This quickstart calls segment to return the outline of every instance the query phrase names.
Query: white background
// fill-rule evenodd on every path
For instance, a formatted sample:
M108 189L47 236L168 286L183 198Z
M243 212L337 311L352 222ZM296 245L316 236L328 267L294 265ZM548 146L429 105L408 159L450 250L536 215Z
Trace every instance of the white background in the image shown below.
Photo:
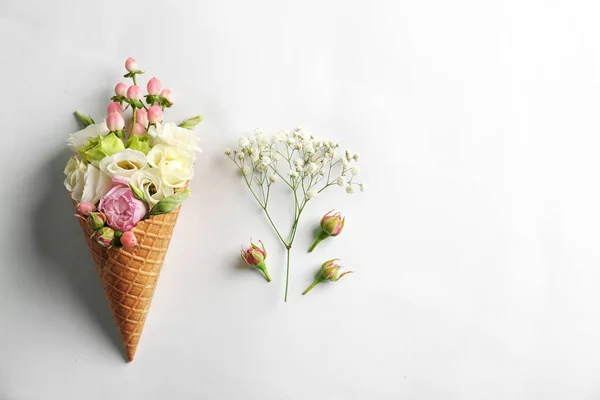
M99 1L0 1L2 190L0 260L0 399L447 399L600 399L600 221L598 180L600 133L600 31L598 2L566 0L282 1ZM78 129L71 111L78 109L101 119L128 55L175 92L176 105L166 116L175 121L200 113L206 118L199 128L203 148L191 186L195 196L184 205L135 361L127 365L96 273L62 184L68 134ZM258 126L268 133L299 126L361 153L362 176L370 190L349 196L336 186L313 201L308 208L294 248L290 301L284 305L284 251L222 150ZM310 255L305 253L320 215L335 206L348 217L345 231ZM256 271L239 268L239 249L250 237L266 241L273 282L268 285ZM339 256L356 273L301 296L322 261ZM289 204L282 199L276 211L283 226L289 222Z

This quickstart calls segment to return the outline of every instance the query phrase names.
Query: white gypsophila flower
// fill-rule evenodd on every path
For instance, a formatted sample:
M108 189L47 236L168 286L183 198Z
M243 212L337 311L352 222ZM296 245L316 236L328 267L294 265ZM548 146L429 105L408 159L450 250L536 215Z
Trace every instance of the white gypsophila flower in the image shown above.
M352 174L354 175L358 175L360 172L360 171L359 167L355 166L351 169Z
M228 148L227 148L224 150L224 154L229 156L230 154L231 156L232 150Z
M360 158L360 157L359 153L357 153L353 155L354 162L355 161L357 161L358 162Z
M354 192L354 187L352 185L348 185L346 188L346 193L351 194L355 193Z
M295 178L299 176L299 175L298 171L294 170L290 170L288 173L288 174L291 178Z
M341 161L344 168L347 168L349 165L349 161L345 158L341 158Z
M277 153L273 153L272 155L272 159L275 161L279 161L281 158L281 156Z
M109 176L90 164L88 167L84 178L85 182L80 201L83 202L89 202L95 204L112 188L112 181Z
M257 162L260 157L260 151L257 146L256 148L255 146L250 149L250 154L252 161Z
M345 186L347 182L346 181L345 177L341 176L337 179L337 185L341 186Z
M346 149L345 154L346 160L348 161L352 160L353 156L351 152L347 150Z
M129 149L124 149L110 156L104 157L99 164L99 169L110 177L118 176L129 177L136 171L145 168L147 163L146 155L140 151Z
M148 128L148 134L153 140L153 145L158 144L166 144L184 149L185 150L193 152L197 151L200 152L201 150L198 146L200 139L193 131L178 126L174 123L167 123L163 125L159 123Z
M64 183L66 189L70 192L73 199L79 202L81 199L85 182L85 176L88 166L80 155L73 155L68 161L63 172L66 176Z
M312 189L307 192L307 198L310 199L311 199L317 196L318 192L314 189Z
M250 168L246 166L244 167L243 167L241 171L244 176L246 176L250 174L252 172Z
M130 178L130 183L143 191L147 202L151 208L161 200L173 194L175 189L164 184L164 180L160 169L158 168L152 167L136 171Z
M250 144L250 142L248 138L244 136L239 139L239 146L242 148L248 147Z
M262 163L260 163L256 165L256 171L260 173L265 172L268 168L268 166Z
M262 134L262 129L260 128L255 128L254 131L254 135L258 135L257 136Z
M258 144L262 146L266 146L270 144L270 140L269 136L263 134L259 134L256 138Z
M318 166L313 162L312 162L308 164L306 168L306 171L311 174L315 173L318 169Z
M237 157L239 160L243 160L244 158L244 154L243 152L239 152L237 153Z
M298 168L298 167L302 167L304 164L303 160L298 158L297 158L293 160L293 164Z
M270 183L275 183L277 179L277 176L274 174L270 174L268 177Z
M271 163L271 158L268 156L262 156L261 161L262 164L266 166L270 165Z
M109 133L109 129L104 121L103 122L89 125L84 129L74 133L69 136L68 141L68 146L71 150L75 152L82 147L87 145L89 140L95 137L100 136L105 136Z
M360 191L363 192L367 189L367 188L366 184L362 183L360 184L359 185Z

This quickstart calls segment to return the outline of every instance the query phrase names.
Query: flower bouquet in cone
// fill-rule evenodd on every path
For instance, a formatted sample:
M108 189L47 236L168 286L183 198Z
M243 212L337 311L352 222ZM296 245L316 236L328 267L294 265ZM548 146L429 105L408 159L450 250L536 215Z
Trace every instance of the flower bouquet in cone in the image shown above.
M84 129L69 136L68 147L76 153L69 160L65 169L65 186L69 192L101 281L123 343L128 361L133 360L180 209L180 204L191 195L187 185L192 176L199 138L192 130L203 119L199 115L177 124L163 122L163 111L173 105L171 90L162 88L160 80L153 78L147 83L147 94L143 96L136 79L141 73L134 59L129 58L125 65L127 72L124 77L133 79L133 84L118 83L104 122L96 123L91 117L75 112Z

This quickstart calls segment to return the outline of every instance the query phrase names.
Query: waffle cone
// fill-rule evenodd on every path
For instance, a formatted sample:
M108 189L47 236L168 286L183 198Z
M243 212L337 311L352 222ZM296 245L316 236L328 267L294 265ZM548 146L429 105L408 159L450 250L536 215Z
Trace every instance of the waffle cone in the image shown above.
M93 230L84 220L78 219L105 291L106 297L124 345L127 360L132 361L135 355L169 244L180 211L179 207L170 213L154 216L138 223L132 230L136 236L139 245L130 248L122 247L104 248L91 238Z

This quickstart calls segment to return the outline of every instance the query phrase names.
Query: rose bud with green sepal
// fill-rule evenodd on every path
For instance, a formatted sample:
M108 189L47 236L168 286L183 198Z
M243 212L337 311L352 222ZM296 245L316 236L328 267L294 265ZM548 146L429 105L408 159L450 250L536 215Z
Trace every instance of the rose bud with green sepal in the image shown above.
M241 254L242 259L248 266L256 268L263 272L268 282L271 282L271 278L264 261L267 256L267 252L262 241L258 240L262 247L259 247L251 241L251 247L245 250L242 249Z
M79 214L84 216L88 216L90 212L94 212L96 211L96 207L93 203L89 202L83 202L81 203L80 203L77 209L77 210Z
M125 247L133 247L137 245L138 244L137 239L134 233L130 231L126 231L128 232L124 232L120 238L120 240L121 244Z
M315 280L303 293L303 295L307 294L310 290L323 281L329 280L334 282L339 280L345 275L354 272L352 271L347 271L340 274L340 269L343 267L339 264L335 262L340 260L338 259L329 260L322 264L321 269L318 274Z
M111 247L113 243L115 236L115 232L112 228L108 227L102 227L94 232L92 238L99 244L104 247Z
M88 215L88 222L92 229L97 230L101 228L106 224L107 218L105 214L99 211L95 211L97 212L90 212Z
M345 217L342 217L339 212L331 214L334 210L330 210L321 220L321 230L313 243L309 249L309 252L312 252L321 241L331 236L335 237L339 235L342 231L345 223Z

